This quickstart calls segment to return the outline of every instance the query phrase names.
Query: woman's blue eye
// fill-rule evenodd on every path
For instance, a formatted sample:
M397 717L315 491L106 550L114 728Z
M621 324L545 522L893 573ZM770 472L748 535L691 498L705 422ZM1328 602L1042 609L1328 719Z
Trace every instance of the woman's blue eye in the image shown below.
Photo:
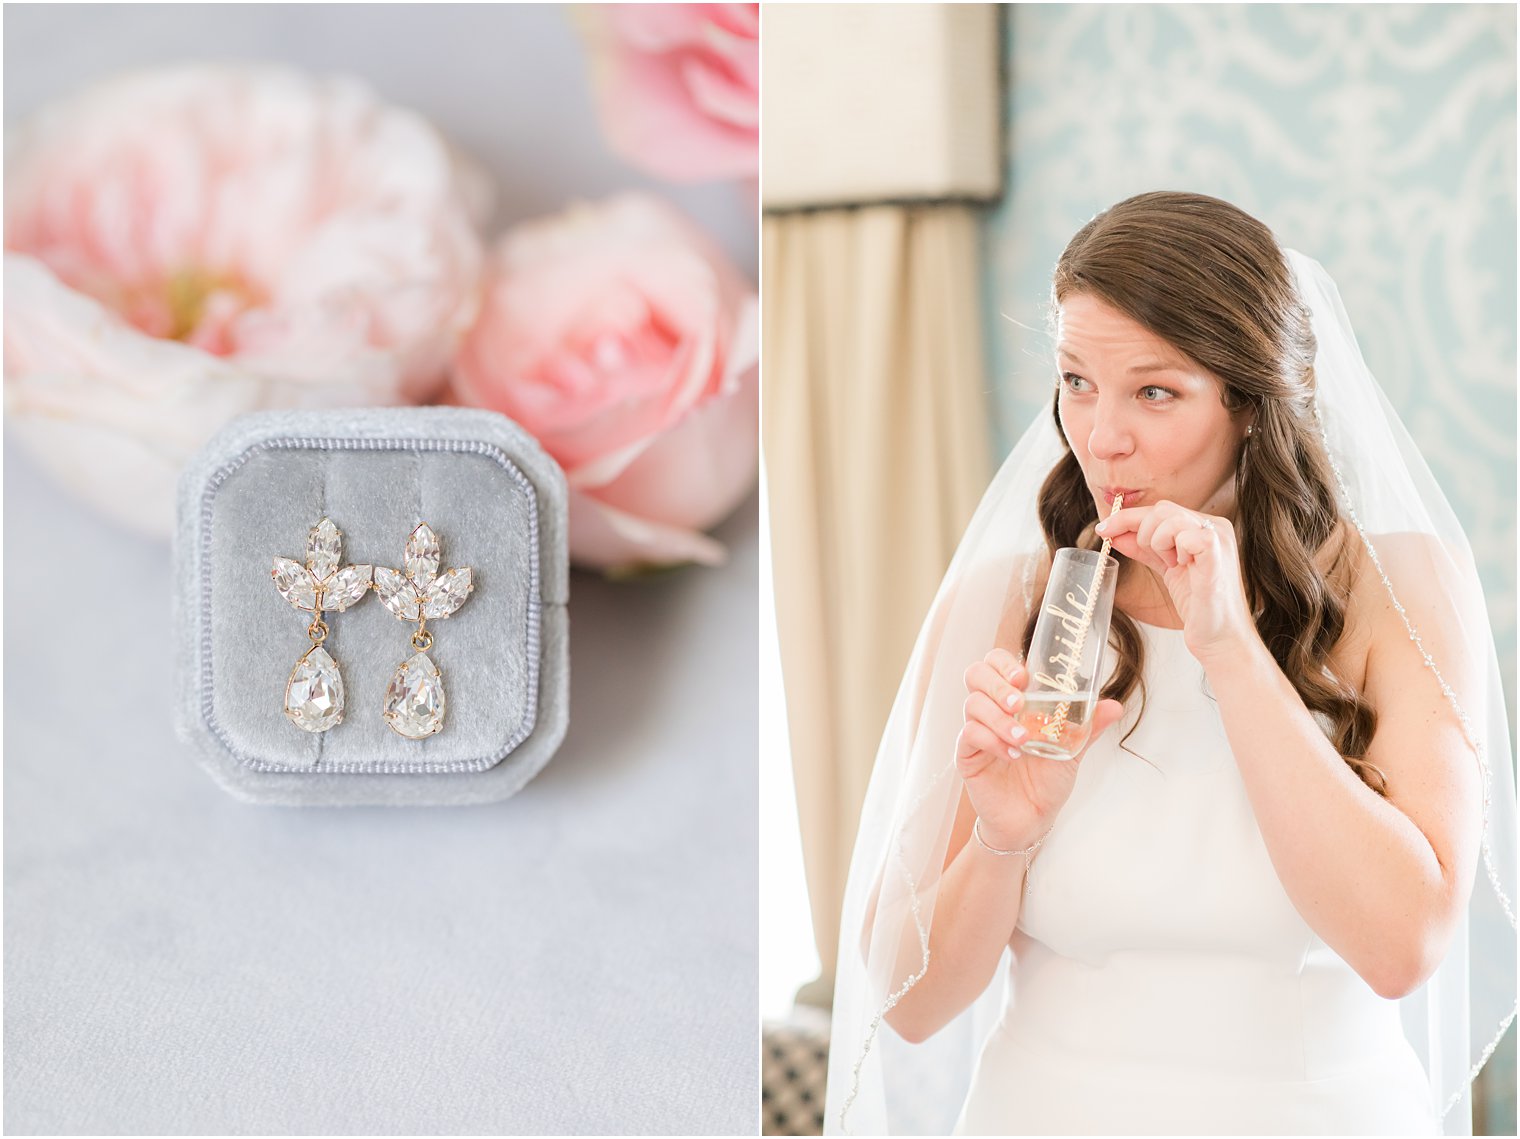
M1177 397L1177 393L1160 385L1148 385L1138 390L1142 402L1158 403L1167 402ZM1064 372L1060 376L1062 385L1073 393L1086 393L1092 390L1091 382L1074 373Z

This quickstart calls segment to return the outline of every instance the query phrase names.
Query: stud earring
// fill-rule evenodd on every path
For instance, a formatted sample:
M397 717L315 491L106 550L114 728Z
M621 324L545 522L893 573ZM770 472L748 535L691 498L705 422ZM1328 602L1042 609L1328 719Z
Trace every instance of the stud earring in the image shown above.
M410 641L416 652L397 667L386 692L383 717L392 730L408 739L423 739L442 730L446 699L441 673L426 652L434 642L426 621L446 618L459 609L473 589L471 568L452 568L439 576L440 550L437 536L424 521L412 533L405 543L405 572L378 566L374 570L374 586L386 608L399 619L418 623Z
M344 686L337 662L322 645L330 631L321 614L342 611L361 600L372 584L372 565L351 565L340 569L342 534L330 519L324 517L308 534L306 565L289 558L275 557L271 576L278 592L298 610L313 614L307 629L312 645L291 670L285 689L284 713L298 728L315 733L327 731L342 721L344 706Z

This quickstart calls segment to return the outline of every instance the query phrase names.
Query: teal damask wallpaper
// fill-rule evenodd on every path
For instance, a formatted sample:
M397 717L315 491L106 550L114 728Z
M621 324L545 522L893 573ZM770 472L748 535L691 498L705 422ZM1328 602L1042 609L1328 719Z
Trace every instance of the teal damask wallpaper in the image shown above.
M1047 320L1050 271L1066 241L1095 212L1132 194L1151 189L1192 189L1230 200L1268 223L1284 243L1319 259L1336 279L1367 360L1422 451L1467 531L1483 575L1514 736L1516 627L1516 8L1510 5L1113 6L1017 5L1005 8L1008 164L1006 197L987 217L985 266L994 453L1002 456L1037 414L1046 414L1054 374ZM1477 1096L1493 1134L1514 1134L1513 1029Z

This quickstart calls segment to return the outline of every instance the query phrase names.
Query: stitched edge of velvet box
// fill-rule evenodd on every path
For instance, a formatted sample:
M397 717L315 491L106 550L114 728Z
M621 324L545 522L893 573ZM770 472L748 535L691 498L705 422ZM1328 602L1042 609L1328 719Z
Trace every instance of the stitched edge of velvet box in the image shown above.
M563 472L534 439L509 419L493 412L445 407L259 412L235 418L194 457L180 476L174 550L174 624L177 641L176 730L223 789L248 802L285 805L459 805L497 801L513 794L542 769L562 741L568 720L568 615L567 491ZM350 450L488 457L519 483L533 488L528 516L538 538L530 559L537 591L527 608L522 645L534 653L528 673L537 691L525 693L526 713L518 730L504 735L495 751L446 765L400 764L338 768L275 765L243 755L217 723L212 639L215 599L210 588L212 507L223 483L249 459L287 451L326 455ZM261 565L277 553L304 560L301 548L251 551ZM404 648L406 628L394 619L398 649ZM445 533L443 569L453 565ZM450 621L468 621L468 603ZM352 609L329 619L342 623ZM318 521L302 517L302 530ZM449 620L439 628L446 638Z

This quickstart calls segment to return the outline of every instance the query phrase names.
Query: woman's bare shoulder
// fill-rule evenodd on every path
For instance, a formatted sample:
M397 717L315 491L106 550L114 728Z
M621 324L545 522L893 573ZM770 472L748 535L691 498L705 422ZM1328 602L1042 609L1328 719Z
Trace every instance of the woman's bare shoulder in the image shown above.
M1338 531L1321 549L1318 561L1329 583L1346 588L1350 602L1368 618L1380 617L1379 625L1391 621L1403 630L1400 608L1413 612L1465 608L1479 592L1469 550L1453 548L1435 535L1427 532L1365 533L1348 520L1341 520Z
M1415 635L1425 650L1436 654L1465 683L1468 662L1476 655L1468 641L1476 630L1488 627L1481 591L1467 550L1453 548L1433 534L1420 532L1365 534L1350 522L1342 522L1345 554L1339 572L1349 579L1345 636L1382 676L1401 674L1393 665L1410 668L1415 676L1424 666L1424 653L1408 651ZM1395 690L1386 683L1381 686L1385 693Z

